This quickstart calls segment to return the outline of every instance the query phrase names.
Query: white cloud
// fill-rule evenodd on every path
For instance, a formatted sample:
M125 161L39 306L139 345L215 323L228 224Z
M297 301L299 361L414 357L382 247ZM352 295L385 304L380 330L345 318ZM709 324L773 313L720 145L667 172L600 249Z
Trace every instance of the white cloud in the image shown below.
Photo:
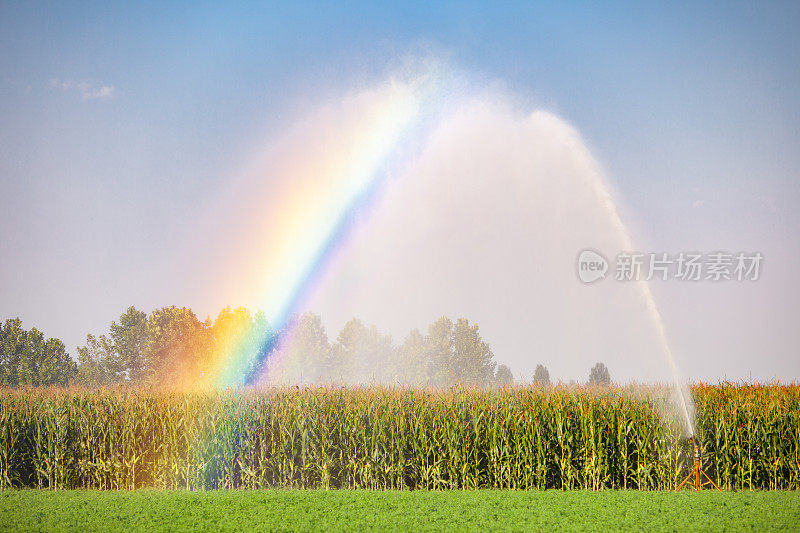
M93 84L86 81L77 82L66 80L51 79L50 84L51 88L67 91L76 90L84 100L109 99L113 97L115 89L113 85Z

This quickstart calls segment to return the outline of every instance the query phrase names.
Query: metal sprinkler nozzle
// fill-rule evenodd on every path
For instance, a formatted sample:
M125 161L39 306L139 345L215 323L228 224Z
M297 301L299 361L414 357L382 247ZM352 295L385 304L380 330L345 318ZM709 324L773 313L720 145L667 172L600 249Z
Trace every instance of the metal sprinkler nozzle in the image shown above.
M697 442L693 434L692 439L694 448L694 452L695 478L695 491L700 491L702 486L701 475L702 470L701 467L701 459L699 447Z
M721 490L702 469L701 464L701 456L698 442L693 434L689 439L693 446L694 450L694 467L690 473L676 489L678 491L688 482L694 477L694 483L693 483L695 491L701 491L703 484L709 484L718 490ZM701 475L705 477L708 481L708 483L702 481Z

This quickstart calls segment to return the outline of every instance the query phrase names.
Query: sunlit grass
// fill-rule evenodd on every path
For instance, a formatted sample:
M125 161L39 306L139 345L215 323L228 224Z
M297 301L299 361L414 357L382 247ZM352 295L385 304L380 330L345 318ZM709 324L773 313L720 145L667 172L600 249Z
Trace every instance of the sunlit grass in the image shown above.
M582 530L601 531L749 531L794 530L800 520L800 492L706 492L582 491L313 491L305 490L231 491L189 492L185 491L0 491L0 530L82 531L175 531L198 530L229 531L345 530L350 531L485 531L489 530L568 531Z

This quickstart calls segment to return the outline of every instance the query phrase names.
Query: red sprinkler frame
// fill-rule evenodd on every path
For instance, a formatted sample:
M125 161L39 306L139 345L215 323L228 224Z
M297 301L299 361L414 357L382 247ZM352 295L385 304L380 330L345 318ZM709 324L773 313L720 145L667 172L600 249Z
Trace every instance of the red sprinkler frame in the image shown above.
M721 492L721 490L704 471L701 466L701 458L698 443L693 435L689 440L693 443L694 451L694 467L687 477L681 482L675 490L678 492L694 477L693 485L695 491L700 491L702 487L709 484ZM705 477L707 481L703 481L701 475Z

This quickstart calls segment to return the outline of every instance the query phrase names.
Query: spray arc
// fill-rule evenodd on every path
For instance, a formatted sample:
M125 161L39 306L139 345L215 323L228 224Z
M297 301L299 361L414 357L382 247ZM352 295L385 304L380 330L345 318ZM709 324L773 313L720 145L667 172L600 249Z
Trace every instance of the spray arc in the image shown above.
M302 311L329 268L333 257L348 239L363 211L369 210L377 196L373 193L385 181L390 162L403 157L402 147L409 139L424 152L432 148L422 173L449 169L456 149L477 148L479 162L497 174L497 164L485 160L501 156L513 147L523 154L513 158L507 170L521 182L515 184L518 198L559 194L556 204L572 205L584 201L602 221L607 238L626 249L633 249L631 238L603 176L577 133L552 114L540 111L521 117L516 110L506 109L496 96L466 100L464 104L424 83L401 83L356 95L351 107L344 106L341 114L324 115L325 121L335 124L335 135L326 130L312 158L306 152L276 167L287 190L276 187L264 223L252 226L265 230L249 237L250 247L269 250L262 261L240 261L244 264L263 264L242 284L256 306L263 309L273 331L284 331L294 313ZM211 374L212 385L231 387L271 381L280 369L282 335L264 335L256 354L250 349L233 346L219 359L219 368ZM637 310L642 303L647 311L644 315L655 331L652 345L667 358L679 399L678 410L690 434L694 434L690 400L682 387L677 368L667 340L663 322L647 281L636 281L630 293ZM462 175L474 177L465 187L449 188L445 191L465 191L463 199L471 199L470 190L488 177L469 170ZM559 137L557 147L566 148L566 157L536 142L555 133ZM562 248L574 250L561 235L549 235L542 243L557 237ZM478 200L498 206L497 195L486 195ZM568 172L548 172L564 159ZM532 146L557 156L530 155ZM529 166L543 161L540 172ZM576 190L581 192L577 199L567 193ZM439 198L437 194L422 194L426 198ZM392 182L393 199L398 194ZM553 181L552 175L566 177ZM430 129L440 136L427 135ZM404 173L397 178L409 179Z

